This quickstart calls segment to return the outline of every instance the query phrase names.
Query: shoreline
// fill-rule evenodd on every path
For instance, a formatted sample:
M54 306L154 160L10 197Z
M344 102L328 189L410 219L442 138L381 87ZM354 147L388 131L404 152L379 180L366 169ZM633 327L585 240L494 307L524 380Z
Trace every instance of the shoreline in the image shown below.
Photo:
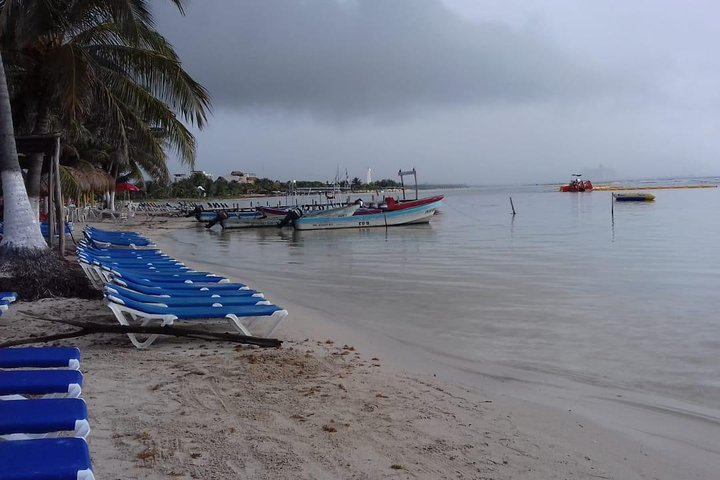
M389 337L380 330L368 331L338 322L331 312L322 310L322 302L310 297L301 305L283 296L283 290L276 285L255 285L271 294L270 298L291 312L284 326L300 323L302 327L314 333L328 331L336 338L350 339L364 350L383 357L391 370L418 375L420 371L433 382L442 377L446 385L458 386L475 394L500 398L507 407L506 413L522 424L523 430L532 435L549 433L547 440L552 444L575 448L578 455L594 459L601 459L600 466L611 472L609 478L646 478L671 479L684 478L715 479L720 468L720 451L712 446L720 443L720 411L652 392L644 392L598 384L585 384L581 378L577 380L539 371L529 371L490 364L477 364L444 352L433 353L428 345L412 345L401 339ZM234 277L237 273L193 258L185 262L198 269L215 269L225 276ZM162 248L172 253L172 241L160 231L155 231ZM290 329L281 329L279 333L294 332ZM251 278L244 278L248 283L255 284Z
M62 342L80 346L83 354L84 389L91 416L90 448L98 478L433 478L553 479L714 478L718 467L707 461L718 458L718 452L705 452L691 445L674 453L667 448L676 444L642 429L651 420L622 415L641 409L624 405L611 412L602 398L585 403L603 390L577 392L577 386L537 382L537 377L513 378L503 369L423 360L408 345L334 321L331 312L323 312L309 298L305 305L290 303L280 290L228 272L216 271L259 288L290 313L276 336L286 342L280 350L241 348L215 342L162 338L148 350L137 351L124 336L93 336ZM99 301L53 299L21 304L0 319L3 331L26 335L43 331L44 322L26 322L22 310L40 316L52 313L73 318L88 315L108 317L110 311ZM132 229L146 233L166 252L173 255L173 245L167 235L178 221L147 222L97 225L101 228ZM666 428L683 430L692 421L679 416ZM190 267L203 268L202 262L182 258ZM629 432L620 432L616 425L627 421ZM457 370L468 369L467 378L458 380ZM659 420L667 420L660 412L649 412ZM558 404L549 407L546 395ZM687 435L702 432L699 425ZM706 438L712 450L712 435Z

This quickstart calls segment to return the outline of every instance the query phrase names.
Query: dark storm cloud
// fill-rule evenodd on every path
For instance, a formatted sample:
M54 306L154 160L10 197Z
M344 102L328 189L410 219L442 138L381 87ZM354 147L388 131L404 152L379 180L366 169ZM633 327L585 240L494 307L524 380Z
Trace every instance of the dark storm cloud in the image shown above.
M156 15L160 29L175 45L189 70L210 90L216 105L238 109L264 109L288 111L340 118L399 114L425 107L575 98L599 90L602 83L597 76L571 62L545 40L530 33L510 29L499 24L469 22L449 10L438 0L195 0L189 5L187 17L182 18L164 2L160 2Z

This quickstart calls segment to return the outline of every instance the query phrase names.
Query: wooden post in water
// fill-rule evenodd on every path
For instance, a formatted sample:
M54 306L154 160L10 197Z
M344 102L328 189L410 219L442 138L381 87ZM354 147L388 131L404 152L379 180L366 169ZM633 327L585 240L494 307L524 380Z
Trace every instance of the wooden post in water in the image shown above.
M513 216L516 215L516 210L515 212L513 201L511 195L510 198L510 202Z
M615 195L613 192L611 195L611 217L614 221L614 203Z

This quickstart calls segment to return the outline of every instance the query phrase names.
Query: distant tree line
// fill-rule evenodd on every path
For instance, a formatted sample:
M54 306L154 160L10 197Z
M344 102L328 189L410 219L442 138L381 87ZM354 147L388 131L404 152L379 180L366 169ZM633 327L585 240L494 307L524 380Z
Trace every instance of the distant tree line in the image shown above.
M229 181L221 176L214 180L201 173L195 173L190 176L172 183L153 181L145 181L145 189L146 197L156 199L179 198L201 198L205 196L217 198L231 198L251 194L260 195L283 194L292 188L290 183L266 178L259 178L253 183L243 183L236 181ZM340 189L361 190L379 190L400 187L399 183L390 179L385 179L369 183L363 183L356 177L349 182L343 181L336 185ZM333 183L318 181L296 181L293 186L304 189L308 188L329 189L333 188Z

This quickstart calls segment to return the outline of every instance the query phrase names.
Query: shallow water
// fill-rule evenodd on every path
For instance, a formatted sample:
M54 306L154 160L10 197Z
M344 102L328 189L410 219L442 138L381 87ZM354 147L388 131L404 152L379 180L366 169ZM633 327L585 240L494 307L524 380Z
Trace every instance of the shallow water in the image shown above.
M263 229L220 232L191 228L170 232L176 256L214 264L244 280L263 284L271 300L273 291L292 302L325 312L340 322L401 339L409 348L437 352L480 363L489 362L533 372L542 372L588 383L663 394L713 408L720 408L720 322L719 189L658 190L656 202L616 204L611 218L611 192L558 193L545 186L447 190L443 207L430 224L386 229L296 232L289 229ZM510 215L510 194L518 214ZM717 184L718 178L701 180Z

